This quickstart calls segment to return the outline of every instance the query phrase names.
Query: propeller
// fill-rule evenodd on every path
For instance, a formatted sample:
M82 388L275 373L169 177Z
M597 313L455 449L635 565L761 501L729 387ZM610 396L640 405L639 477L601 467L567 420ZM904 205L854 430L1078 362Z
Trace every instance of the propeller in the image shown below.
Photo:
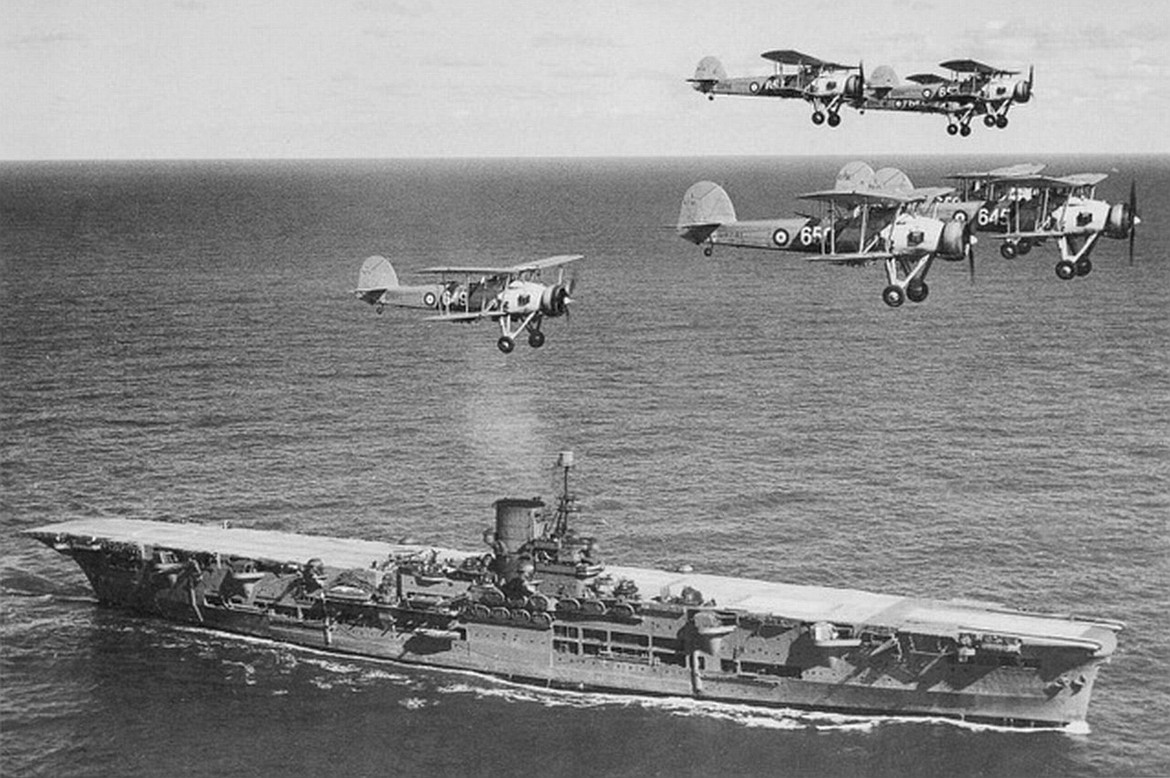
M1134 251L1136 231L1136 227L1141 221L1137 208L1136 181L1131 180L1131 186L1129 200L1129 207L1130 219L1128 240L1129 238L1128 252L1129 264L1132 265L1134 260Z
M974 233L970 220L967 220L965 227L964 242L964 253L968 262L969 278L970 282L974 284L975 278L975 252L974 247L978 240Z

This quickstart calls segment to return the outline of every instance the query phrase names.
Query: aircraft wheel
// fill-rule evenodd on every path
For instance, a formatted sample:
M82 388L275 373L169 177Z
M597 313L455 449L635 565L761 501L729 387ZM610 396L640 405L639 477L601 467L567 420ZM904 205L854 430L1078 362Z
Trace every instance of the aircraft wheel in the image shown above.
M529 333L528 342L532 348L540 348L545 342L545 335L539 331L533 331Z
M962 137L968 137L971 133L971 129L969 125L965 124L961 126L959 131Z
M995 126L1000 129L1006 128L1008 125L1008 117L1005 115L1000 115L995 118Z
M820 125L824 123L825 119L825 114L820 111L816 111L811 115L811 120L814 125Z
M947 133L952 136L956 135L959 131L958 125L954 124L947 124Z
M983 121L986 127L990 128L996 126L996 116L989 114L984 116Z
M1031 241L1025 239L1020 241L1017 246L1018 254L1022 256L1028 254L1032 248L1032 244Z
M830 113L827 118L827 122L830 127L836 127L841 123L841 119L838 113Z
M900 287L893 285L889 285L883 290L882 295L883 300L889 307L894 308L901 306L905 299L905 295Z
M909 285L906 290L906 297L912 302L919 303L925 300L929 293L929 286L924 282Z
M715 97L714 95L708 95L708 100L710 101L714 101Z
M384 305L380 304L376 306L375 310L377 315L382 315L384 311Z
M1017 256L1018 252L1016 244L1009 242L1004 242L1000 247L1001 256L1005 259L1009 260L1013 259Z
M506 354L511 353L515 347L515 342L510 337L503 336L498 339L497 345L500 351Z
M707 246L703 248L703 253L705 257L711 257L713 253L713 246Z
M1057 262L1056 269L1056 275L1062 280L1068 280L1072 278L1076 275L1076 269L1072 262L1065 261Z
M1092 265L1091 260L1087 258L1080 259L1073 265L1077 276L1087 276L1092 270Z

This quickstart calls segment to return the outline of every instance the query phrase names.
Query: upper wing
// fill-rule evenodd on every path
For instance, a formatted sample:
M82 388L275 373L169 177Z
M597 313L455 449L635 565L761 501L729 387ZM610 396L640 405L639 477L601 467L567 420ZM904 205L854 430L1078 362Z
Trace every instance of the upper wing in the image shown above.
M782 65L793 65L807 68L820 69L854 70L859 67L855 65L845 65L838 63L821 60L794 50L771 50L760 55L764 58Z
M983 172L966 172L945 176L943 178L959 180L965 179L980 180L1035 176L1047 166L1043 164L1031 163L1020 163L1014 165L1006 166Z
M928 85L944 83L948 83L949 80L936 74L926 73L908 75L905 80L924 85Z
M940 63L940 67L959 73L972 73L985 76L1008 75L1016 75L1019 71L1008 71L993 67L980 62L969 59L957 59Z
M511 275L557 266L583 258L583 255L558 255L543 259L507 267L461 266L442 266L425 268L417 272L424 273L439 274L443 273L492 276Z
M859 205L882 206L898 206L908 204L922 198L911 195L906 195L890 192L886 192L862 190L824 190L798 195L799 199L827 202L846 208L851 208Z

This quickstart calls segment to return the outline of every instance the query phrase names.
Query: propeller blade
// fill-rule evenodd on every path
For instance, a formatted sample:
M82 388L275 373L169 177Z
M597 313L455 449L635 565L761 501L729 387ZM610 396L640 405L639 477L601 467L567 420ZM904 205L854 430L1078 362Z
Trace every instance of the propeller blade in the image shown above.
M1132 265L1134 261L1134 250L1136 231L1136 227L1140 220L1138 216L1137 206L1136 185L1136 181L1131 180L1131 187L1129 201L1130 216L1131 222L1129 226L1129 238L1128 252L1129 264Z

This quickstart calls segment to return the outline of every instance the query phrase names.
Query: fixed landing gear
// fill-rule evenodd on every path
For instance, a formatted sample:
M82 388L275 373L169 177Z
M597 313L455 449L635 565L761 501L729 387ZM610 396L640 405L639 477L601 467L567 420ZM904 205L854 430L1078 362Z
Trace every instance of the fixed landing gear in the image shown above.
M995 117L995 126L1000 129L1006 128L1008 125L1008 118L1006 114L1002 114Z
M713 246L709 245L704 247L703 253L705 257L711 257L713 253Z
M895 285L889 285L882 291L882 298L886 305L892 308L900 307L905 302L905 294L901 288Z
M968 137L971 133L971 129L969 124L962 124L959 130L961 137Z
M1026 239L1022 239L1018 244L1017 248L1019 256L1024 256L1030 252L1032 248L1032 242Z
M377 315L382 315L384 311L384 304L379 304L375 306L375 311Z
M996 117L992 114L988 114L983 117L983 121L986 127L991 128L996 126Z
M539 348L545 344L545 336L541 331L537 330L529 332L528 342L530 347L535 348Z
M501 336L497 342L497 346L500 351L505 354L511 353L515 348L515 342L512 338L505 336Z
M906 296L911 302L918 303L923 302L927 297L929 293L929 287L925 282L909 284L906 290Z
M827 120L829 127L836 127L840 125L841 119L838 113L832 112L828 114Z
M1000 249L1001 256L1005 259L1010 260L1015 258L1019 252L1016 244L1009 241L1001 244Z
M959 125L953 123L949 123L946 130L948 134L954 136L959 132Z
M818 110L813 112L811 116L811 120L814 125L820 125L824 123L826 118L825 114Z

